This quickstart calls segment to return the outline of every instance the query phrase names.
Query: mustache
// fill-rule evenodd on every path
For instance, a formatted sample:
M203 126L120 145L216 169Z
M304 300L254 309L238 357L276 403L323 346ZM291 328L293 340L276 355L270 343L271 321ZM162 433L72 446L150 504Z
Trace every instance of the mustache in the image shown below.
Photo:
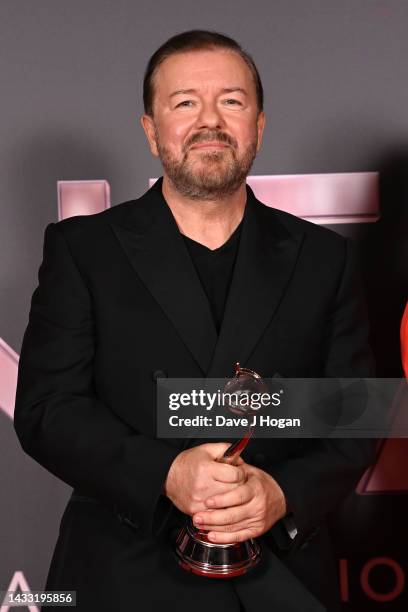
M218 142L223 144L227 144L233 147L236 147L236 141L232 137L225 133L217 130L208 130L210 131L195 134L186 142L185 146L185 150L186 150L193 145L202 142Z

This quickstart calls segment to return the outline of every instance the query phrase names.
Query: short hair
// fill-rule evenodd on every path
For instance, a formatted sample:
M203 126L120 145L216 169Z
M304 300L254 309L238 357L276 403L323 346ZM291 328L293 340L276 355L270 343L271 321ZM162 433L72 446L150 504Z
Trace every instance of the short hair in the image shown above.
M153 114L154 80L155 75L159 67L165 59L173 55L185 52L199 50L226 49L234 52L242 58L250 69L255 84L258 109L259 112L263 110L264 96L262 83L258 70L252 57L233 39L223 34L214 31L202 30L190 30L178 34L172 37L160 46L150 58L145 71L143 85L143 100L145 113L152 116Z

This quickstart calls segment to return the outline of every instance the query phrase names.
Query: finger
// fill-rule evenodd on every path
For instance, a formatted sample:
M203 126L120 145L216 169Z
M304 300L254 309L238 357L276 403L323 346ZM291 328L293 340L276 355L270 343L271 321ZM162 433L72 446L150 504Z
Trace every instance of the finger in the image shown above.
M214 462L212 475L215 480L227 483L238 483L245 482L246 478L246 473L244 469L240 466L236 466L215 462Z
M229 525L243 521L253 516L253 510L250 504L245 504L245 505L219 510L213 510L205 512L201 511L193 515L193 521L196 526L200 528L205 524L210 530L212 525Z
M206 506L212 509L215 508L228 508L245 504L251 501L254 495L252 488L246 485L241 485L230 491L210 496L205 502Z
M243 485L234 483L232 484L224 483L216 481L211 481L204 491L195 492L187 497L189 506L190 505L189 514L195 514L201 511L208 511L211 509L206 504L206 499L214 496L223 495Z
M224 525L204 524L199 526L200 530L208 532L213 532L232 533L236 532L253 527L253 523L249 520L245 520L229 525Z
M211 509L206 505L206 499L213 496L222 495L227 493L242 485L236 484L229 484L218 482L213 481L206 489L202 491L194 492L188 498L191 503L191 509L190 514L196 513L200 511L207 511Z
M234 543L242 542L251 538L257 537L259 531L251 527L234 532L224 533L219 531L215 532L211 531L207 534L208 539L212 542L219 544L223 544Z

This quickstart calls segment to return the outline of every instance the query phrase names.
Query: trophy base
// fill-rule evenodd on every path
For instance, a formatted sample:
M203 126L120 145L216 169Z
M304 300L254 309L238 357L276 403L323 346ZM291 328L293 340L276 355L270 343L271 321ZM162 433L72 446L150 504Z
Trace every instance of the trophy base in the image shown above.
M224 544L216 544L208 540L207 532L196 529L189 519L186 526L181 529L177 537L175 549L181 567L185 570L201 576L216 578L230 578L239 576L246 573L257 565L261 557L261 550L257 541L253 539L238 543Z

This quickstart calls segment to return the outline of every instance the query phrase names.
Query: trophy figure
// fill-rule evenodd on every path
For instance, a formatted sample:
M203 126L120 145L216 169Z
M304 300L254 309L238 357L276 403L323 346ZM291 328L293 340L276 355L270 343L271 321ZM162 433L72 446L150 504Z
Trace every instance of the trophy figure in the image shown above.
M179 533L176 540L175 549L181 567L186 570L198 575L217 578L230 578L244 574L257 565L261 557L261 551L259 543L254 539L250 539L243 542L224 544L216 544L208 540L207 531L196 528L190 517ZM268 392L268 388L258 373L246 368L241 368L238 362L235 367L235 375L225 386L224 392L233 394L237 397L243 394L262 393ZM217 461L230 464L236 465L240 455L247 445L255 429L250 426L244 436L230 445L225 452ZM242 406L238 402L229 404L228 408L230 412L243 416L249 415L253 410L248 402Z

